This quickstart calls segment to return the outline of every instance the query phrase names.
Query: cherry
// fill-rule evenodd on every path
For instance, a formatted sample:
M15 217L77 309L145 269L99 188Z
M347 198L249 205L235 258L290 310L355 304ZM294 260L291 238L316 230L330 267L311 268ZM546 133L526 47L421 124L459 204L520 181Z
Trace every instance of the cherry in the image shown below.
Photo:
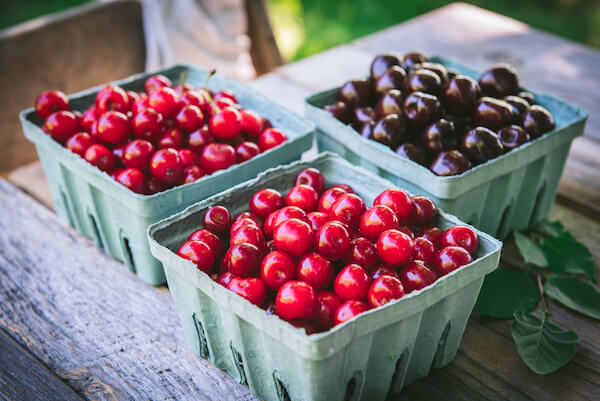
M125 149L128 144L128 142L124 142L114 146L112 149L112 152L115 158L115 166L121 168L125 167L123 159L123 154L124 156Z
M226 233L229 229L231 225L231 215L227 208L220 206L214 206L209 208L206 212L203 217L203 227L207 229L217 235L222 235Z
M496 157L500 155L504 152L503 146L498 137L494 132L484 127L477 127L470 130L463 138L461 145L461 149L462 153L469 157L472 162L476 164L484 163L488 160Z
M394 212L390 207L383 205L375 205L364 212L361 218L360 225L360 233L366 238L370 240L376 240L380 233L388 229L397 229L399 226L398 218Z
M162 87L155 90L149 94L148 101L150 107L154 109L158 112L162 114L164 118L169 118L174 116L177 114L178 108L177 96L175 92L172 88L168 87Z
M246 218L248 218L254 221L258 227L262 227L263 223L262 219L253 213L247 211L245 212L239 213L239 214L235 216L234 221L237 221Z
M291 188L286 197L286 204L289 206L294 206L298 207L306 212L310 212L316 210L318 205L319 199L318 193L313 187L306 185L296 185Z
M148 108L140 111L136 114L134 116L131 123L133 132L136 138L143 139L153 142L160 138L163 128L163 118L161 114L150 108Z
M187 105L181 108L175 117L175 121L176 127L182 130L189 132L194 131L202 127L204 123L204 117L199 107L194 105Z
M410 72L417 71L422 69L430 71L435 73L441 80L442 84L446 84L450 78L449 77L447 69L441 64L426 61L417 65L413 66Z
M57 141L62 143L79 131L79 122L76 116L71 111L58 111L53 113L48 116L42 128Z
M183 184L185 184L193 182L198 180L206 175L206 172L200 167L196 165L190 165L192 166L185 167L183 173Z
M373 80L377 80L386 71L393 66L401 66L401 60L397 55L389 53L383 53L383 54L376 55L371 64L370 71L370 75Z
M516 95L521 98L528 102L530 105L534 105L535 103L535 99L533 94L527 91L521 91Z
M400 266L406 264L413 257L414 251L414 243L410 236L403 232L398 230L390 229L381 233L377 240L377 252L380 258L386 263L392 266Z
M108 111L100 116L97 127L97 137L103 142L109 144L116 144L125 141L129 135L131 128L130 123L126 115L117 111Z
M146 109L150 108L150 107L147 96L145 97L141 97L132 105L130 110L133 116L137 115L137 114Z
M234 231L232 230L229 243L230 247L239 244L246 243L251 244L255 246L263 253L266 251L264 235L260 228L255 225L250 224L246 224L241 226Z
M462 116L468 115L474 109L480 90L479 86L476 81L469 77L462 75L457 75L448 82L443 91L443 97L442 97L444 105L450 113Z
M264 130L260 135L258 140L258 144L262 152L266 151L281 144L282 143L287 140L287 136L279 130L274 128L270 128Z
M420 64L428 61L428 57L423 53L419 51L412 51L405 54L403 60L402 64L403 64L405 68L411 68L412 66Z
M279 191L269 188L258 190L251 198L249 204L250 211L259 217L264 219L271 213L283 207L284 201L283 197Z
M210 173L227 168L235 164L235 149L230 145L222 143L210 143L203 148L200 155L200 163L204 170Z
M221 258L223 255L224 249L223 244L219 237L210 231L204 228L195 231L189 236L187 240L191 240L200 241L206 243L209 247L215 256L215 260Z
M369 276L361 266L354 264L350 264L343 268L335 277L333 287L336 294L343 300L361 300L366 299L368 292L370 280Z
M325 186L325 178L318 169L312 168L307 168L297 173L295 180L295 185L307 185L311 187L319 194L323 193Z
M161 182L155 178L154 177L150 177L147 184L147 193L150 195L155 194L163 191L168 188Z
M116 176L116 180L123 185L134 192L141 194L144 194L146 191L146 177L144 173L140 170L136 168L127 168L121 172Z
M245 218L238 219L234 219L234 221L230 228L230 235L232 235L236 230L245 225L251 225L259 229L260 229L260 226L252 219L248 217L243 217Z
M104 145L94 144L89 146L84 155L85 160L91 164L97 167L101 170L106 172L110 172L114 168L115 162L115 158L111 151L106 148Z
M203 92L193 89L186 91L179 96L178 103L179 108L182 108L187 105L193 105L199 107L203 114L203 116L206 109L210 107L208 100Z
M417 91L434 95L440 94L442 86L442 81L438 75L430 70L422 69L418 69L408 75L404 81L404 92L408 94Z
M480 98L472 112L472 122L473 126L482 126L495 131L511 123L514 117L511 105L503 100L487 97Z
M356 300L347 300L336 310L334 318L334 325L338 325L343 323L368 310L368 306L364 302Z
M50 114L60 111L69 111L69 103L68 99L64 93L55 89L54 91L47 91L43 92L36 98L35 103L35 110L39 117L45 120Z
M184 140L184 136L181 130L174 128L170 128L163 132L163 133L159 139L157 144L159 149L172 148L176 150L182 148Z
M126 92L128 100L128 111L131 111L132 108L135 103L140 99L140 95L136 92L130 90Z
M394 268L386 265L379 265L379 266L372 270L370 273L371 280L373 281L382 276L383 275L389 275L394 277L398 277L398 274Z
M392 148L395 149L403 142L407 140L408 133L406 127L406 122L404 116L401 114L389 114L384 117L375 124L370 135L370 139Z
M349 249L343 259L345 264L356 264L362 267L367 271L371 271L376 266L379 261L375 245L367 239L359 236L351 241Z
M516 125L510 125L500 129L497 134L500 142L501 142L504 152L508 152L520 146L526 142L530 141L530 136L528 132L521 127Z
M516 70L507 64L499 64L482 73L479 79L479 84L484 95L500 98L509 95L517 93L519 89L519 80Z
M331 263L324 257L317 253L309 253L301 258L298 263L296 273L296 278L299 280L304 281L311 285L315 290L319 290L329 286L334 276L335 272Z
M269 315L278 316L278 314L275 303L274 301L269 301L264 307L266 314Z
M428 264L420 260L415 260L402 269L399 275L402 282L407 293L424 288L432 283L437 279L437 275L434 271L430 269Z
M233 280L231 279L237 278L230 272L225 272L218 277L217 282L219 284L227 288L228 284Z
M274 228L273 237L277 249L289 252L293 257L300 257L309 251L312 246L314 234L309 224L296 218L292 218L282 222Z
M547 132L552 131L555 127L555 122L553 117L550 112L541 106L537 105L532 105L525 113L523 117L523 127L528 131L532 138L536 138Z
M374 205L383 205L389 207L396 215L399 222L403 222L407 220L412 211L413 205L410 195L401 189L387 189L377 196L374 201Z
M303 319L311 319L317 310L318 305L316 292L310 284L300 281L288 281L281 286L278 291L276 297L276 308L279 315L282 319L289 320L298 318Z
M304 330L305 334L309 335L313 334L317 332L317 330L313 323L310 323L312 322L301 319L296 319L288 322L295 327Z
M466 226L453 226L446 230L441 237L440 243L443 248L450 246L456 246L464 248L472 255L477 251L479 243L478 237L474 230Z
M274 251L267 254L262 261L260 273L261 278L265 283L267 287L271 290L277 291L284 283L294 279L296 272L296 263L293 257L287 253L282 251Z
M379 78L374 81L374 90L377 97L380 97L388 91L394 89L401 89L406 79L406 71L402 67L398 65L394 65L387 69Z
M414 226L423 227L431 225L436 218L438 213L437 208L431 199L424 196L414 196L411 198L413 206L411 214L409 218L409 222Z
M350 247L350 235L348 230L340 223L333 221L324 224L317 230L314 239L314 249L328 260L333 261L341 259L346 253Z
M296 218L303 221L307 221L306 214L303 210L297 207L293 206L286 206L279 210L276 210L270 214L265 221L264 229L266 237L272 237L274 229L282 222L291 218Z
M239 111L233 107L225 107L212 116L209 122L210 132L216 137L223 140L231 140L240 134L242 123L242 117Z
M328 214L322 212L314 211L316 212L311 212L306 215L306 219L310 224L313 231L316 232L322 226L329 221L329 217Z
M337 100L343 102L352 108L368 106L372 103L374 96L372 85L369 80L353 80L345 83L338 89L337 96Z
M223 259L223 263L226 268L226 271L229 271L236 276L241 277L246 277L255 276L259 271L261 263L262 253L256 246L249 243L239 243L230 247L226 252Z
M422 237L427 239L431 242L437 247L439 248L440 244L441 237L443 233L443 232L439 227L435 227L434 226L430 227L424 228L417 232L417 237Z
M435 255L437 251L436 246L429 240L423 237L417 237L414 241L415 251L414 255L414 259L423 261L430 265L434 263Z
M337 187L333 187L326 190L321 196L319 200L319 208L318 206L319 211L323 212L328 214L334 202L340 197L348 192L344 189Z
M354 189L349 185L347 184L335 184L328 188L330 189L337 188L344 190L347 193L355 193Z
M177 255L178 255L193 262L198 269L208 274L211 272L215 259L212 251L206 243L199 241L191 240L193 241L187 241L182 244L177 251Z
M158 89L165 87L171 87L172 83L170 79L160 74L152 76L147 79L144 84L144 89L147 94L151 93Z
M120 87L113 85L107 85L97 93L95 103L99 114L103 114L109 111L113 111L126 114L129 110L129 100L126 92Z
M215 100L224 99L222 98L227 98L231 100L235 103L237 103L237 100L233 92L229 90L225 89L221 90L214 96Z
M352 121L353 126L356 130L360 131L364 124L372 123L375 116L373 108L367 106L365 107L358 107L354 109Z
M264 304L266 297L266 290L265 285L260 279L252 277L253 278L246 278L239 280L231 280L227 286L228 289L234 292L238 295L244 298L250 302L260 307Z
M263 129L263 122L260 116L256 113L252 111L248 110L240 110L241 118L241 132L248 138L253 140L257 140L259 136Z
M399 227L398 230L406 234L412 239L414 240L415 236L413 231L412 230L409 226L404 225Z
M95 105L91 105L90 107L83 112L80 122L81 129L89 134L93 134L92 127L97 120L99 116L99 114L96 109Z
M201 128L197 130L192 132L188 135L187 142L187 148L188 148L198 154L200 154L206 145L215 142L214 136L210 133L209 129L206 125Z
M399 115L402 114L402 107L404 99L403 95L400 90L395 89L391 89L384 93L380 98L376 105L374 110L376 119L380 119L388 115L395 114Z
M267 252L273 252L277 250L277 249L273 240L269 240L268 242L267 240L265 247L266 245Z
M459 268L472 262L472 258L468 251L461 247L454 246L450 246L441 249L437 254L433 266L439 275L442 276L447 274Z
M86 132L79 132L68 139L65 145L68 149L82 157L84 157L85 152L89 146L93 145L95 142L94 138Z
M317 293L317 302L318 306L314 315L313 320L319 330L324 331L334 326L334 319L336 310L338 309L342 302L337 295L328 291L321 291Z
M338 120L346 124L350 123L352 119L352 114L349 108L345 103L341 101L337 101L336 103L329 105L325 105L322 109Z
M440 117L441 111L441 105L437 97L423 92L417 91L409 94L406 98L403 104L403 111L409 123L415 127L423 127Z
M523 120L523 116L529 107L530 105L526 100L520 97L511 95L504 98L503 100L510 104L512 108L513 114L513 122L521 124Z
M124 148L122 158L124 165L128 168L135 168L144 171L148 169L150 160L154 152L154 146L148 141L140 139L136 139L128 143Z
M471 168L471 162L464 154L456 150L451 150L449 151L441 152L431 164L430 169L432 172L439 176L448 176L461 174Z
M199 160L200 160L198 155L189 149L178 149L177 151L181 161L183 167L186 168L192 166L198 166L199 164Z
M120 168L116 168L112 170L111 169L110 175L112 179L116 180L119 174L124 170Z
M356 227L359 225L361 217L365 210L365 204L361 198L355 194L350 194L346 193L339 197L331 206L329 211L329 215L332 220L336 220L346 224L352 228Z
M445 119L441 119L426 127L421 134L421 142L426 150L434 154L439 153L447 149L456 148L458 144L458 140L453 122Z
M382 275L372 282L369 288L367 297L369 306L373 308L385 305L386 304L393 300L399 299L403 297L405 292L402 282L396 277L388 275Z
M150 171L153 177L154 177L165 184L170 185L179 183L183 174L183 167L177 151L171 148L164 149L160 149L153 154L150 160Z
M236 158L236 163L241 163L251 159L260 153L260 148L253 142L248 141L244 141L235 148Z

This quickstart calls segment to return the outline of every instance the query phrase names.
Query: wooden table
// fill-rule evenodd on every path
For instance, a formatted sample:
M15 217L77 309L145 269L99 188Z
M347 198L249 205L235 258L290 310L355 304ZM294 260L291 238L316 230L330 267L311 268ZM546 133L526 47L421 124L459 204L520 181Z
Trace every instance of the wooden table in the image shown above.
M175 307L166 287L156 288L145 285L121 265L56 218L38 163L17 170L9 177L13 184L0 179L0 399L57 399L68 400L95 399L142 399L255 400L248 389L195 355L185 343ZM251 83L253 87L301 114L304 97L312 92L337 85L347 78L364 74L374 53L390 50L405 51L418 47L429 53L445 55L480 69L502 60L515 64L528 88L553 93L595 112L600 107L600 53L532 29L521 23L463 4L455 4L357 41L286 66ZM412 383L393 400L466 400L479 399L600 400L600 324L550 302L554 322L576 330L581 338L577 355L561 371L545 376L534 375L519 359L510 335L508 321L471 317L456 359L447 367L433 371L429 377ZM551 217L560 220L600 258L600 144L600 118L591 113L585 138L575 140Z

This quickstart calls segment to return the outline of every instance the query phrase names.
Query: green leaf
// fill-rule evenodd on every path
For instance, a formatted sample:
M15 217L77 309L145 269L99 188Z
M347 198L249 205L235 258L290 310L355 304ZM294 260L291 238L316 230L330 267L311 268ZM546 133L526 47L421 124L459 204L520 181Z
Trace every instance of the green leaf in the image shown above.
M569 233L559 221L554 221L544 220L539 223L534 227L534 231L545 236L550 237L555 237L561 235L570 235Z
M591 284L576 277L571 276L567 277L561 277L559 276L548 279L544 286L544 292L551 298L569 308L595 319L600 319L600 292Z
M558 369L570 361L577 351L576 343L579 339L578 335L572 330L566 331L555 325L548 322L546 314L544 313L541 321L533 315L523 311L518 311L514 313L515 320L511 326L511 333L516 345L517 351L523 360L531 370L538 374L548 374Z
M564 273L581 274L596 282L594 262L591 252L582 244L569 234L556 237L544 239L542 242L541 247L551 270L556 273L560 274Z
M548 262L541 247L534 241L527 236L515 230L514 235L516 244L519 249L521 255L524 259L525 263L534 265L543 268L548 267Z
M537 305L540 300L540 296L536 285L530 276L525 272L511 270L501 267L486 276L476 304L478 314L500 318L511 318L516 310L529 310Z

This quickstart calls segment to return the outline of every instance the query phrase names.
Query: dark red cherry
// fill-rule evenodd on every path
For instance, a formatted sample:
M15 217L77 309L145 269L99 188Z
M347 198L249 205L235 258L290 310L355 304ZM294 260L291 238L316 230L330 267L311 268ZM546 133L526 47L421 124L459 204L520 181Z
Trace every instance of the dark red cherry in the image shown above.
M428 264L420 260L415 260L399 271L399 277L404 286L406 293L421 289L433 283L437 278L437 274L430 268Z
M469 131L464 137L461 144L461 150L473 163L478 164L483 163L500 155L503 153L503 146L498 137L493 131L484 127L476 127Z
M329 105L324 106L323 109L330 114L335 118L345 124L349 124L352 120L352 113L349 107L345 103L341 101L337 101L336 103Z
M435 255L437 251L436 246L430 241L424 237L418 237L414 239L415 249L414 259L423 261L430 265L434 263Z
M438 75L443 85L447 83L449 79L447 70L442 64L430 62L424 62L417 65L413 66L410 72L413 72L414 70L423 69L433 72Z
M403 104L404 99L400 90L395 89L391 89L383 94L377 103L375 110L375 119L380 119L390 114L402 114L402 110Z
M350 242L350 246L343 260L345 264L356 264L364 268L369 273L378 264L379 260L376 247L374 243L363 237L359 237L354 239Z
M224 234L228 232L231 225L232 221L231 215L227 208L220 206L213 206L208 209L205 213L203 217L203 227L208 230L212 232L218 236Z
M393 66L402 66L401 62L400 57L394 54L390 53L384 53L382 54L376 55L371 64L370 71L370 75L373 80L377 80L386 71Z
M397 271L392 267L387 265L381 264L374 268L370 273L371 281L375 280L379 277L383 275L390 275L395 277L399 277Z
M503 100L510 104L512 108L514 118L513 121L514 123L521 124L523 120L523 116L530 106L528 102L522 98L517 96L509 95L511 96L506 96Z
M434 154L437 154L447 149L454 148L458 145L458 140L453 122L445 119L441 119L427 126L423 131L421 135L421 142L426 150Z
M317 293L317 300L318 304L313 320L319 330L324 331L334 326L334 319L336 310L338 309L342 302L338 296L331 292L327 291L321 291Z
M187 142L187 148L188 148L198 154L200 154L205 146L215 141L214 136L210 132L209 128L206 125L198 130L192 132L188 135Z
M199 107L194 105L187 105L180 109L180 110L175 117L175 123L177 127L181 130L188 132L194 131L200 128L204 123L204 117Z
M457 150L451 150L440 153L432 163L429 169L438 176L449 176L461 174L471 168L471 162L467 157Z
M392 114L384 116L380 121L379 120L373 128L371 139L394 149L396 149L402 142L406 141L408 133L407 132L405 119L402 114Z
M506 64L499 64L482 73L479 79L479 84L484 95L498 98L502 98L508 95L515 94L519 91L519 79L516 70L512 67Z
M414 243L411 237L402 231L394 229L390 229L381 233L377 240L377 252L379 257L387 264L393 266L400 266L410 261L413 256L414 250Z
M516 148L529 141L530 137L529 133L519 126L515 125L511 125L501 128L498 132L498 137L503 146L504 152L508 152L515 148Z
M450 80L443 90L442 100L447 110L454 114L462 116L469 115L475 106L480 90L479 86L476 81L469 77L462 75L458 75Z
M361 266L354 264L350 264L343 268L337 275L334 280L333 287L336 294L339 297L343 300L364 300L367 296L369 287L370 279L367 273Z
M435 73L429 70L423 69L418 69L408 75L404 81L404 85L403 88L405 93L409 94L417 91L436 95L441 92L442 82L439 76Z
M402 64L405 68L409 68L413 66L414 65L423 63L428 61L428 57L423 53L419 51L412 51L405 54L403 60Z
M534 95L530 92L526 91L520 91L517 96L523 99L529 103L529 105L533 105L536 103Z
M505 101L488 97L483 97L478 101L472 114L472 124L475 126L482 126L493 130L497 130L509 124L513 121L513 115L512 106Z
M296 257L300 257L309 251L312 247L314 234L309 224L304 221L295 218L291 218L282 222L274 228L273 237L277 249L285 251Z
M406 78L406 71L402 67L398 65L394 65L387 69L379 78L374 81L374 89L376 97L380 98L383 94L392 89L401 89L403 85Z
M405 143L401 145L396 149L396 154L409 159L419 164L424 165L426 164L426 155L425 150L421 147L417 145L410 143Z
M410 124L416 127L422 127L440 117L441 112L441 105L437 97L433 96L433 95L421 92L413 92L406 97L403 106L403 112Z
M372 104L374 97L373 88L371 82L367 80L353 80L345 83L338 89L337 100L346 103L350 108L368 106Z
M358 107L354 109L352 123L354 128L360 131L360 130L364 124L372 122L375 118L375 114L372 108L368 106L364 107Z
M424 196L417 195L411 198L413 206L412 209L411 214L408 220L412 226L423 227L431 225L435 220L437 218L438 212L437 208L434 202L430 199Z
M523 117L523 128L528 131L532 138L536 138L545 133L552 131L555 127L555 122L551 113L543 107L538 105L532 105L525 113Z
M239 244L246 243L251 244L257 247L263 255L266 251L264 234L261 229L255 225L251 224L246 224L244 225L240 225L235 231L231 230L230 240L229 243L230 247Z
M417 232L417 237L422 237L427 239L431 242L437 247L439 248L440 246L440 240L443 233L443 232L439 227L435 227L434 226L430 227L424 228Z
M244 141L235 148L236 158L236 163L241 163L251 159L260 153L260 149L256 143L248 141Z

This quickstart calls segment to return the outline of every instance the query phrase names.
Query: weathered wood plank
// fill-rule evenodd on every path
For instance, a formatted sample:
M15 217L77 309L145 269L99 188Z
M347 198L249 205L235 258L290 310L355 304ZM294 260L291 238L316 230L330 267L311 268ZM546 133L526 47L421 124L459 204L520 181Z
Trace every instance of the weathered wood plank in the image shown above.
M248 388L236 383L232 378L194 355L185 342L176 310L167 290L159 291L141 282L122 265L99 250L92 243L61 223L53 213L5 181L0 179L0 325L18 342L85 398L106 400L119 399L147 399L254 400Z
M51 399L69 401L79 401L83 400L74 390L63 382L45 366L13 340L5 331L0 328L0 398L9 400L24 401L47 400Z

